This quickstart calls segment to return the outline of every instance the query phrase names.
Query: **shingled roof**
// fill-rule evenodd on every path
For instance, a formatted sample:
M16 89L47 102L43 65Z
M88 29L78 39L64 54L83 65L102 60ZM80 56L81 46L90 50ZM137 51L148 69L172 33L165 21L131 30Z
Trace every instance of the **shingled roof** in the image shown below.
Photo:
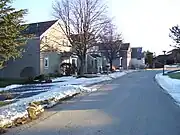
M28 24L27 28L26 29L23 33L26 34L32 34L38 37L42 35L46 30L50 28L53 24L57 22L57 20L51 20L53 21L40 22Z
M130 47L130 43L123 43L121 46L121 50L128 50Z
M120 50L126 51L125 50L127 51L130 47L130 43L123 43L121 46ZM104 50L104 43L100 43L96 44L97 47L98 45L100 50Z

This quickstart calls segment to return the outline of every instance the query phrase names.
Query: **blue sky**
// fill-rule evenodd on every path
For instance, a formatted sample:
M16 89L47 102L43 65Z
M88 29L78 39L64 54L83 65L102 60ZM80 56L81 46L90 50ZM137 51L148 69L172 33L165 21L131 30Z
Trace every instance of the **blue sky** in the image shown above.
M149 50L161 55L163 50L168 50L173 49L168 45L171 43L171 39L168 36L170 27L177 24L180 24L180 7L179 9L180 1L178 0L106 0L109 8L108 10L111 17L114 17L114 22L117 26L119 31L122 32L124 38L126 42L130 42L132 47L142 46L145 50ZM13 6L19 9L21 8L25 8L29 10L29 14L24 18L29 22L34 22L50 20L54 19L52 15L52 6L53 0L14 0Z

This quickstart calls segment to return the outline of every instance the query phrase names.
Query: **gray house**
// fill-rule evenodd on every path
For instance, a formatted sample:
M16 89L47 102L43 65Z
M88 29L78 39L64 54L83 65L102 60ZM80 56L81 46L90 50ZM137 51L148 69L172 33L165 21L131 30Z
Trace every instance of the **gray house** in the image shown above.
M120 54L118 58L113 61L113 66L115 66L117 68L121 67L119 68L123 69L127 69L130 68L131 54L131 52L130 43L123 43L121 46L120 53L118 54Z
M117 69L121 68L124 69L128 69L130 66L131 56L131 52L130 43L123 43L121 46L119 54L121 54L114 60L113 61L113 66ZM100 55L102 60L102 69L103 69L107 66L108 62L108 61L105 56L105 51L103 45L103 43L98 43L97 45L92 48L91 48L90 52L93 53L95 53L96 55L96 53Z
M40 48L39 43L40 45L40 39L38 38L34 38L27 41L27 45L24 48L25 52L22 53L22 58L18 58L15 60L9 60L4 68L0 70L0 77L3 78L17 78L31 76L35 76L40 74Z

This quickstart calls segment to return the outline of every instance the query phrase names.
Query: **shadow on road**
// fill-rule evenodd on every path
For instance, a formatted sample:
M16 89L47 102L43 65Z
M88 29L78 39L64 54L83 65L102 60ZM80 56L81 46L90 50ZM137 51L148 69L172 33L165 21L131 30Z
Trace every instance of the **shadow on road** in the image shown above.
M100 91L94 92L85 96L79 96L63 104L58 105L53 108L48 110L49 113L55 113L54 115L48 118L29 128L22 131L19 135L31 135L29 134L38 135L40 134L45 135L112 135L171 135L180 135L180 109L167 94L165 94L161 88L157 85L153 78L158 71L143 71L130 74L118 79L114 80L110 84L106 84L100 88Z

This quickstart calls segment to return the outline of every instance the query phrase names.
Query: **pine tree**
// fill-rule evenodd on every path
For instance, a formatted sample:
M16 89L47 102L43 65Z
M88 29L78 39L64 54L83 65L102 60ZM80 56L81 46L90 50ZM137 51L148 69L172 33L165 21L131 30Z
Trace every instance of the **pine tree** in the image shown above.
M26 25L21 25L25 22L23 20L25 15L27 14L27 10L17 10L11 6L12 2L11 0L0 0L0 68L3 68L5 64L5 62L11 59L11 58L14 59L21 56L21 53L23 50L21 46L26 44L26 36L22 34L22 32L26 27Z

